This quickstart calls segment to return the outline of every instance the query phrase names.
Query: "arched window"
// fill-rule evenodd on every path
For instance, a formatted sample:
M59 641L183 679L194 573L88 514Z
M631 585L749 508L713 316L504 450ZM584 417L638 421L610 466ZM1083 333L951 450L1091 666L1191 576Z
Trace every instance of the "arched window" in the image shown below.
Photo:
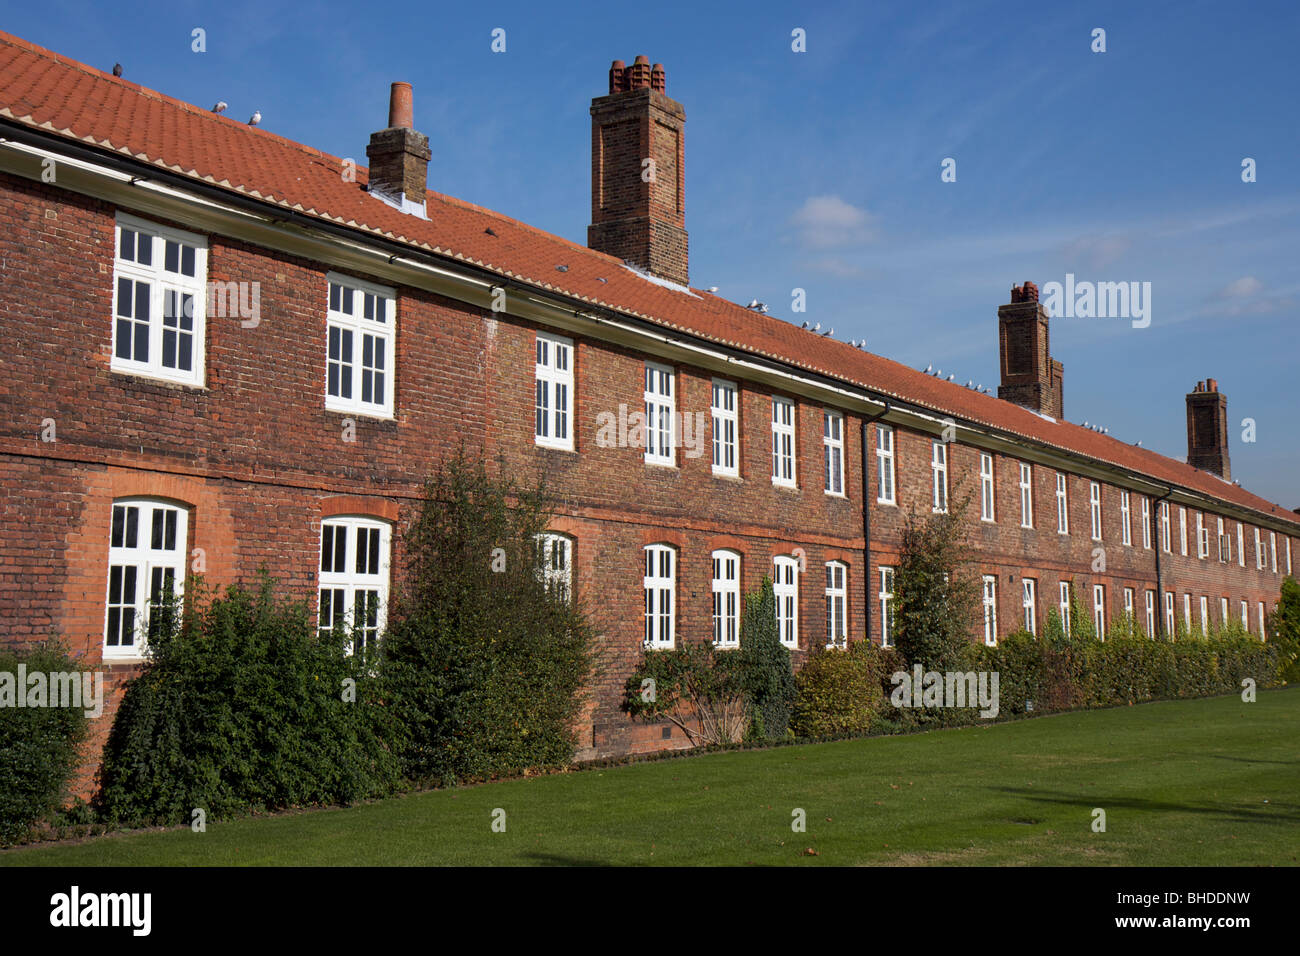
M111 522L104 650L104 659L141 657L146 649L149 613L166 592L180 596L183 592L188 520L188 511L177 505L145 498L133 498L114 501Z
M353 646L352 650L363 649L372 645L384 628L388 601L391 528L387 522L361 516L330 517L322 521L318 626L321 632L327 632L338 626L352 632L360 647Z
M670 649L674 646L674 636L676 552L670 545L652 544L644 548L645 572L643 581L645 605L644 632L644 643L647 648Z
M538 573L547 590L560 594L565 601L569 600L572 593L572 572L573 540L567 536L555 533L546 533L537 536L538 562Z
M712 552L713 637L714 646L726 648L739 646L740 556L737 552L723 549Z
M774 570L774 579L773 586L776 603L776 612L779 639L785 646L794 648L798 646L798 560L790 556L777 556L773 558Z
M826 578L825 596L826 602L827 647L847 648L847 566L841 561L832 561L825 564Z

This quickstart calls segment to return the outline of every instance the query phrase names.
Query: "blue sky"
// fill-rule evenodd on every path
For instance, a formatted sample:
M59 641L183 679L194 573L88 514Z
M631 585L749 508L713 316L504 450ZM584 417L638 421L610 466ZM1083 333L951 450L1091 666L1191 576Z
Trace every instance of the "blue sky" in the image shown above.
M831 325L840 339L865 338L871 350L919 368L928 364L993 387L998 375L996 312L1014 281L1150 281L1151 325L1137 330L1126 319L1058 318L1052 324L1053 355L1065 364L1065 414L1177 458L1186 456L1184 396L1200 378L1216 377L1230 402L1232 473L1248 488L1290 508L1300 505L1296 323L1300 316L1300 127L1296 121L1300 5L1289 3L999 3L491 4L191 3L4 3L0 4L2 29L105 69L120 60L128 79L206 107L224 99L238 119L260 109L265 129L362 162L369 133L385 125L388 83L400 79L414 84L416 126L431 137L430 186L583 243L590 218L590 99L605 92L610 61L643 55L666 66L668 94L686 106L686 207L693 283L738 301L763 300L775 315ZM806 289L808 314L791 315L794 288ZM940 163L955 158L957 181L940 182ZM491 30L506 30L506 53L491 52ZM190 51L194 27L206 30L207 52ZM1241 182L1244 157L1257 162L1257 182ZM1106 30L1106 53L1091 52L1093 29ZM806 30L807 51L791 51L793 29ZM1246 416L1258 425L1254 444L1241 441Z

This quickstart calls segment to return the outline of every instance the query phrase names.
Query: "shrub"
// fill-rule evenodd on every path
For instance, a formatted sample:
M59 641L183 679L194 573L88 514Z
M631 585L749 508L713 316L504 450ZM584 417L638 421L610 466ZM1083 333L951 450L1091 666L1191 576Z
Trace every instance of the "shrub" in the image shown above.
M27 674L59 672L85 672L63 646L55 642L45 642L24 650L0 649L0 674L7 675L6 690L0 692L0 846L21 839L35 823L52 818L68 798L69 782L79 763L79 747L86 730L85 706L63 707L52 706L16 707L17 698L6 699L9 693L26 695L28 687L18 686L18 665L25 665Z
M779 740L788 736L792 709L796 693L789 649L780 643L773 586L770 579L764 578L759 590L746 596L740 632L739 664L751 719L747 734L752 739Z
M867 734L880 724L885 702L881 681L887 660L868 640L851 643L847 650L825 649L810 654L795 678L796 694L790 725L798 737L820 737Z
M1276 609L1269 617L1267 629L1270 642L1276 645L1279 657L1281 679L1288 683L1300 681L1300 585L1293 576L1287 575L1282 584Z
M209 818L302 805L348 803L392 792L399 780L396 762L385 743L392 730L378 684L362 655L348 655L349 636L342 632L318 634L304 605L277 600L272 581L264 574L256 591L233 587L210 600L197 581L188 586L193 606L182 622L167 614L156 615L149 639L150 657L139 676L128 685L106 745L97 807L110 823L189 823L194 809L203 809Z
M545 585L536 538L547 529L551 517L543 481L525 485L510 478L490 477L483 462L460 453L426 483L423 501L404 538L408 560L379 649L394 712L404 731L401 755L403 770L412 780L444 782L567 765L576 749L576 722L592 663L593 632L577 599Z
M640 667L626 682L623 710L635 718L651 722L666 719L682 729L694 747L737 743L750 725L750 714L740 656L734 651L717 649L709 644L688 644L671 650L646 650Z

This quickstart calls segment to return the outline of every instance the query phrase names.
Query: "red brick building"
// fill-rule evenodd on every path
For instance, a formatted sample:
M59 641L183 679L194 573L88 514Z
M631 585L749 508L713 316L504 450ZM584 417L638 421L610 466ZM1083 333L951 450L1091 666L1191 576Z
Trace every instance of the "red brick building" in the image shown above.
M1240 620L1258 632L1290 567L1298 516L1229 482L1226 401L1211 379L1187 394L1189 465L1063 420L1063 366L1050 355L1048 315L1028 282L998 309L1003 382L995 399L689 287L684 188L684 107L668 97L662 66L613 64L607 94L592 100L592 212L588 249L426 188L429 139L413 129L410 87L394 84L387 127L371 136L368 169L181 102L0 33L0 407L0 640L17 644L59 633L120 687L141 662L139 630L151 595L199 570L214 584L251 580L261 566L319 609L322 624L340 615L380 629L403 524L430 469L463 441L520 474L545 468L560 499L551 570L590 599L601 635L601 676L582 730L583 757L681 745L665 727L632 724L618 709L619 690L645 647L735 638L741 594L774 575L783 633L799 662L813 647L886 636L889 579L906 511L943 507L960 480L973 490L972 552L984 576L987 639L1042 622L1070 580L1104 623L1127 610L1152 631Z

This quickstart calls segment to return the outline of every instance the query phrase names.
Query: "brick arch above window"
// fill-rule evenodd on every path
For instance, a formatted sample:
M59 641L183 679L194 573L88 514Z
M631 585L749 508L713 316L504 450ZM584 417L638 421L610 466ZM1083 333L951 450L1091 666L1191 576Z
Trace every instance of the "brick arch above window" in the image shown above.
M149 474L132 471L123 471L111 473L110 497L114 500L126 498L145 498L165 501L192 510L204 496L205 482L201 479L177 475Z
M707 539L706 545L707 551L727 550L734 551L743 556L746 551L746 540L740 537L732 535L716 535Z
M362 516L385 520L391 523L397 523L401 506L391 499L353 495L337 495L321 499L319 503L320 517L324 519L341 516Z
M861 554L852 551L835 548L822 548L823 564L834 561L840 563L851 569L854 565L856 556Z
M685 548L686 536L682 531L674 529L643 529L641 537L642 546L657 544L669 545L679 549Z
M581 539L589 526L579 519L558 515L551 517L547 529L548 533L564 535L572 539Z

